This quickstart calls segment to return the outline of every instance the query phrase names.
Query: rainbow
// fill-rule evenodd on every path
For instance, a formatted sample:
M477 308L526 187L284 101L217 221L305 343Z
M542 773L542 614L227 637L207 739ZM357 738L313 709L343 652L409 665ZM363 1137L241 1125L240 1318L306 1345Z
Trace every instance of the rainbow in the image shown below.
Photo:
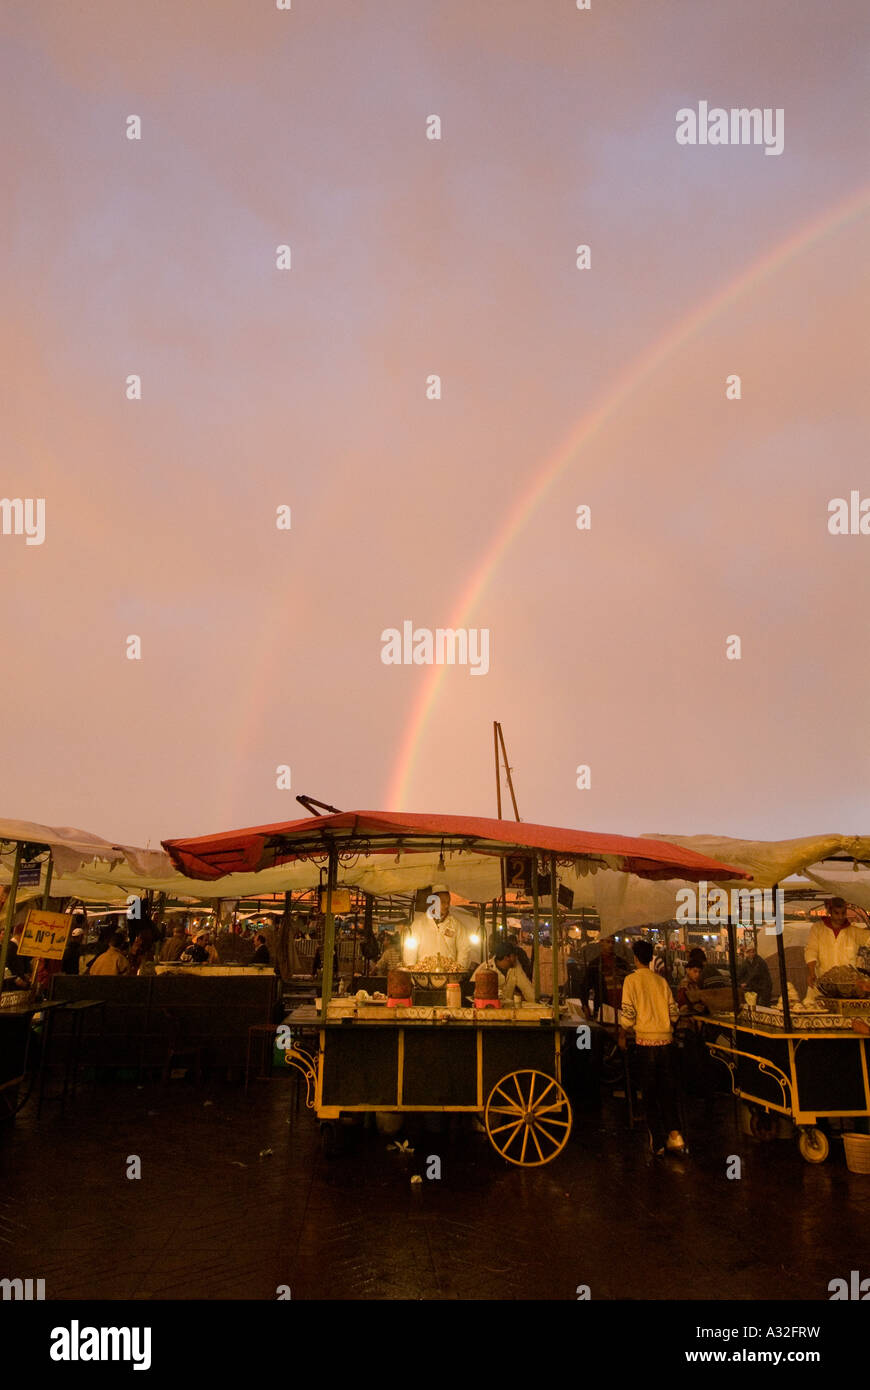
M628 367L598 406L583 415L565 442L537 473L512 508L457 601L455 611L446 626L453 628L464 627L468 616L485 591L503 557L551 487L586 444L596 436L626 400L682 345L704 326L767 276L777 272L823 237L835 231L866 209L870 193L865 187L778 244L674 326ZM422 738L447 670L446 666L428 668L402 738L384 804L392 810L402 810Z

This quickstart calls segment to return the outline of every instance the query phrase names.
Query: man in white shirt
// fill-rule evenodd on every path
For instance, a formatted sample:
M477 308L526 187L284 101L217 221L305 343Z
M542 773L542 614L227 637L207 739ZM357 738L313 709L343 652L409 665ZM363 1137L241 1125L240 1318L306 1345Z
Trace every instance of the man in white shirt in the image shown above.
M680 1014L667 980L649 969L654 947L640 938L631 945L637 963L634 973L628 976L623 985L620 1015L619 1047L626 1048L626 1029L634 1029L641 1068L641 1086L653 1153L660 1155L666 1150L680 1152L686 1149L685 1141L680 1133L673 1059L672 1026Z
M437 884L432 887L426 912L415 914L410 933L418 943L416 961L408 961L410 968L429 957L440 955L456 962L456 969L467 969L470 957L471 945L465 924L450 912L451 896L447 885Z
M499 999L510 1006L514 1003L515 993L519 993L525 1002L535 1002L534 989L509 943L503 942L495 947L493 957L479 966L472 976L472 982L484 970L496 970L499 975Z
M813 922L805 950L809 987L815 988L819 978L836 966L857 966L859 950L870 942L870 932L848 922L847 905L844 899L838 897L830 900L829 915Z

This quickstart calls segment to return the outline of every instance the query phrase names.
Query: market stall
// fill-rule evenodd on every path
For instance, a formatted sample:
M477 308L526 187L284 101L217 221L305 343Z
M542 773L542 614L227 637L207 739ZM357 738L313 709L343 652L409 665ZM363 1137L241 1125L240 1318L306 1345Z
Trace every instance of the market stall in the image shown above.
M818 1122L823 1119L867 1118L870 1114L870 1081L868 1075L868 1037L854 1030L854 1016L823 1008L792 1015L793 1028L785 1028L781 1010L744 1010L729 1040L722 1036L722 1023L734 1021L712 1019L705 1025L709 1052L728 1067L733 1093L750 1107L750 1131L759 1139L775 1137L775 1115L790 1119L796 1128L800 1153L809 1163L821 1163L829 1156L830 1139ZM861 1015L870 1021L870 1007L865 1007Z
M304 865L315 883L323 870L326 880L323 990L319 1013L307 1015L317 1034L316 1051L293 1046L287 1058L306 1075L309 1103L326 1127L346 1113L435 1111L480 1113L493 1146L509 1163L536 1167L551 1161L566 1146L573 1118L561 1077L563 1032L576 1030L578 1020L563 1008L557 988L548 1003L499 997L497 972L485 969L477 976L473 999L456 1002L443 1003L417 1002L412 970L396 969L385 999L333 997L332 962L335 928L333 896L343 883L392 886L392 876L400 872L404 889L430 887L436 878L480 905L498 896L505 864L510 882L524 865L531 888L537 947L541 900L549 900L553 952L558 953L559 869L580 877L606 870L650 878L738 880L749 876L740 870L668 843L482 818L373 812L347 812L198 838L163 841L176 869L185 876L209 881L234 873L279 875L285 867L298 881ZM434 986L430 971L423 985Z
M870 1036L870 997L842 998L822 993L807 998L803 947L824 891L837 894L851 903L870 910L870 837L826 834L781 841L753 841L711 836L667 837L669 842L726 860L752 875L751 899L767 892L774 913L759 902L743 903L722 877L718 880L731 901L723 916L697 918L706 931L712 924L727 944L730 981L706 1019L693 1019L691 1025L700 1029L711 1056L727 1068L731 1090L745 1105L750 1131L759 1138L772 1138L779 1130L778 1117L794 1125L801 1154L808 1162L824 1162L831 1142L820 1121L865 1120L870 1114L868 1075ZM652 882L607 871L588 880L579 900L593 903L601 915L603 934L659 923L678 924L688 882L683 877ZM746 927L757 937L758 955L767 958L776 1002L769 1008L745 999L737 981L737 931ZM642 838L657 845L664 838L657 835Z

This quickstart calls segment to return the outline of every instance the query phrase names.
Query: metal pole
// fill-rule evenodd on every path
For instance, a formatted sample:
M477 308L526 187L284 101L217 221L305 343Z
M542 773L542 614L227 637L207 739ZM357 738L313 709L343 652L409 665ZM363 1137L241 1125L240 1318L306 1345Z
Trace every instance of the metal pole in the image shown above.
M783 1010L784 1028L787 1032L792 1032L792 1024L789 999L785 957L783 925L780 920L777 905L778 883L773 886L773 897L777 944L777 953L781 987L781 994Z
M497 806L497 819L502 820L502 806L499 757L499 724L494 720L493 729ZM504 856L500 856L500 872L502 915L502 925L505 930L507 923L506 902L506 872Z
M558 951L559 943L558 920L558 884L556 858L555 853L550 853L550 879L552 910L552 921L551 942L553 966L553 1016L554 1026L558 1025L560 1013L559 990L559 964Z
M739 990L737 978L737 951L736 928L733 916L729 910L727 929L729 960L729 970L731 983L733 1015L736 1024L739 1012Z
M50 891L53 872L53 853L50 847L48 861L47 861L45 886L43 891L42 904L42 910L48 910L50 899Z
M23 846L21 842L17 842L7 903L3 937L0 946L0 992L2 992L9 946L16 904L18 883Z
M500 821L502 817L501 791L500 778L498 736L498 724L494 720L493 727L494 750L496 783L497 803L497 817Z
M496 726L501 746L507 783L511 798L515 819L518 823L520 820L517 802L513 785L510 766L509 767L507 752L501 724L499 722Z
M358 917L358 904L357 904L352 921L353 921L353 936L352 940L353 944L351 978L351 989L353 986L354 977L356 974L357 942L359 922Z
M533 982L536 1002L540 1000L540 914L538 884L538 862L536 854L532 861L532 888L534 935L533 960Z
M327 876L326 914L324 928L322 998L322 1016L325 1021L327 1014L328 1004L332 994L333 976L333 953L335 941L335 926L332 902L333 890L337 873L337 850L334 844L330 846Z

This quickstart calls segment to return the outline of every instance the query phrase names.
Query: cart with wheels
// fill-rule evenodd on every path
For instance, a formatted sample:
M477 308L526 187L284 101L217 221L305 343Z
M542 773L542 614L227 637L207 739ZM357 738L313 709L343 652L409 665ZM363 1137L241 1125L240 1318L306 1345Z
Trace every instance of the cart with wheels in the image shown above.
M332 1152L340 1117L367 1113L465 1113L479 1116L494 1150L509 1163L524 1167L541 1167L562 1153L571 1132L572 1108L561 1082L561 1028L553 1025L550 1006L528 1006L498 1010L419 1008L382 1008L361 1005L360 1016L333 1018L321 1023L316 1055L296 1046L286 1053L286 1062L302 1071L308 1083L307 1103L321 1121L324 1152Z
M509 1163L524 1167L541 1167L563 1152L572 1128L572 1111L560 1077L562 1026L575 1030L576 1022L563 1022L557 984L553 1002L480 1008L375 1004L332 997L332 963L335 934L333 899L340 882L373 893L390 890L397 878L405 888L424 889L435 880L460 881L463 894L482 908L502 889L502 930L506 924L505 884L525 887L533 902L536 980L540 978L539 893L548 898L554 968L559 958L559 866L581 876L605 868L649 878L748 878L747 873L667 842L467 816L333 810L304 820L164 843L176 867L193 877L214 879L240 870L252 875L266 870L287 872L287 886L323 885L325 913L321 1014L316 1018L317 1049L288 1048L286 1061L301 1070L307 1080L308 1102L322 1123L325 1146L331 1146L340 1117L357 1113L463 1112L480 1116L493 1147Z
M772 1138L776 1131L776 1115L790 1118L797 1132L799 1152L808 1163L822 1163L829 1156L830 1140L819 1122L826 1119L863 1118L870 1116L870 1082L868 1078L868 1037L853 1030L849 1017L817 1015L818 1027L784 1029L771 1023L739 1022L735 1029L731 1017L714 1023L716 1038L707 1042L710 1054L728 1067L733 1094L750 1106L750 1131L759 1139ZM724 1027L730 1029L730 1040L722 1035Z

